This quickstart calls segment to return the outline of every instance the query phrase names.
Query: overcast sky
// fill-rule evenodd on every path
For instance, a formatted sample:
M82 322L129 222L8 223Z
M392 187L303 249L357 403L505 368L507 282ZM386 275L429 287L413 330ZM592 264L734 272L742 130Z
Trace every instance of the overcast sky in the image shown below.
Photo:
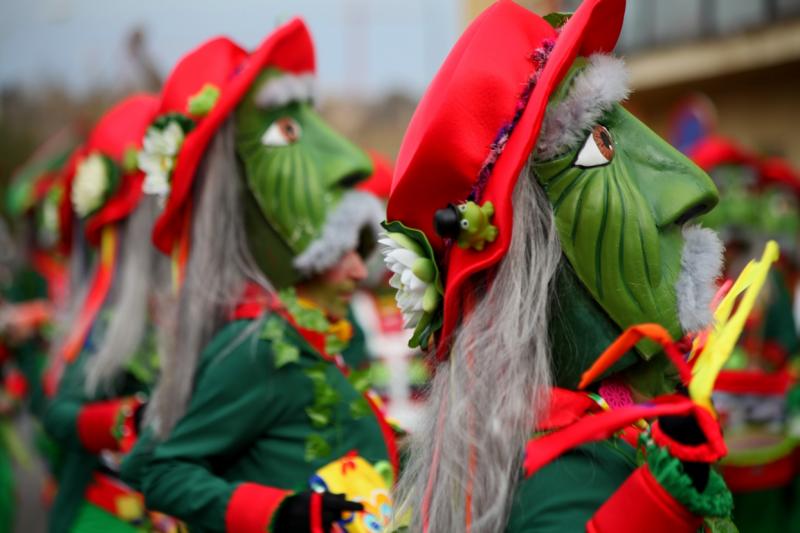
M162 72L166 73L182 54L212 36L226 33L248 49L257 45L277 23L297 14L304 16L316 41L320 84L324 92L345 94L357 91L362 94L374 95L397 89L417 94L422 92L461 30L460 0L0 0L0 84L18 83L33 84L45 80L65 83L72 91L81 91L98 83L111 83L132 75L126 58L123 37L132 27L141 26L147 31L147 46Z

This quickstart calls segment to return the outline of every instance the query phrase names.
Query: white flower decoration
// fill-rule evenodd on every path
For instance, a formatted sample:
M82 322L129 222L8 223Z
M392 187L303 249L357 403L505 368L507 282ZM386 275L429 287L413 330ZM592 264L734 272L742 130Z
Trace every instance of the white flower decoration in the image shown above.
M404 328L416 328L425 313L432 313L438 306L440 299L440 295L435 286L436 270L432 260L426 256L422 248L410 238L400 233L390 232L385 234L378 241L387 267L393 274L390 280L390 285L397 290L395 297L404 319Z
M185 136L183 129L177 121L170 121L163 129L153 126L149 127L144 137L142 150L138 157L138 167L145 175L143 186L143 193L155 195L164 198L170 193L170 175L173 169L176 157L183 143Z
M105 162L100 154L94 153L83 160L77 167L70 198L75 212L82 219L100 207L108 190L109 184L108 170Z

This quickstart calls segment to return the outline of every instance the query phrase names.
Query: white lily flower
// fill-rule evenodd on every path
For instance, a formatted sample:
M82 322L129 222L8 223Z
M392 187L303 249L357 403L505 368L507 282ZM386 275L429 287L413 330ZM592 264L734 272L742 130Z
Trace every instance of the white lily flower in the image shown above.
M412 269L415 263L420 259L426 259L418 251L403 246L398 242L404 239L394 240L391 235L387 234L379 239L379 245L388 269L394 273L388 282L396 291L395 298L403 316L405 328L415 328L424 315L423 302L424 296L431 284L415 275Z
M151 126L147 130L143 142L143 150L148 153L170 156L176 156L183 143L185 135L180 125L175 121L171 121L162 129Z
M94 153L83 160L77 167L70 197L74 210L79 217L83 218L101 206L109 185L106 165L101 155Z
M165 128L161 129L151 126L146 132L141 152L138 157L138 167L145 175L143 190L144 194L156 195L163 199L169 194L171 188L170 175L173 169L176 157L183 143L185 136L181 127L177 122L173 121L167 124Z

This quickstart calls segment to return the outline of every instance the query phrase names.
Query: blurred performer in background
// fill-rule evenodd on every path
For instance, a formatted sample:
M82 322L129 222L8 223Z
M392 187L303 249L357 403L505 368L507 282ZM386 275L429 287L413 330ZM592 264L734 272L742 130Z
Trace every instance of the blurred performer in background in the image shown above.
M787 163L776 158L764 158L719 135L710 133L689 147L688 153L696 163L710 173L721 193L720 204L701 219L703 224L719 231L725 242L728 277L736 277L748 260L769 238L781 243L781 257L757 306L748 319L743 337L716 386L715 405L722 415L729 454L722 462L722 473L734 496L734 521L741 532L772 532L800 530L800 481L798 477L800 433L800 390L797 385L800 344L793 314L793 302L799 271L798 240L800 236L800 178Z
M11 416L24 404L34 417L34 435L37 451L41 454L50 475L56 471L57 451L53 442L45 435L39 424L45 403L42 381L55 312L64 305L67 281L65 255L60 237L58 207L63 190L59 174L70 152L53 146L49 141L42 149L51 155L37 155L13 176L7 196L7 210L13 220L17 238L15 244L4 225L2 299L0 303L0 374L3 378L0 393L0 489L0 530L11 530L15 504L9 458L13 456L20 465L30 466L30 457L13 425ZM50 501L54 479L49 477L45 484L44 502Z
M134 95L116 105L99 120L85 143L76 154L65 185L65 211L73 211L77 229L97 251L93 256L91 276L74 288L79 306L69 318L45 377L45 390L51 397L44 415L45 428L62 447L64 455L56 499L50 517L50 532L131 532L154 525L148 522L140 495L120 482L117 475L119 455L130 449L136 438L141 408L158 373L158 361L154 325L158 297L168 295L169 267L150 245L150 234L157 211L156 200L142 196L143 174L137 170L137 154L146 129L155 117L159 99L150 95Z
M185 521L192 531L279 532L328 531L334 522L348 522L353 531L378 530L388 523L391 507L388 492L398 466L393 434L370 398L362 394L366 381L350 371L339 354L349 343L353 328L345 319L351 294L366 274L364 257L374 245L382 210L377 199L352 187L372 173L368 156L329 128L312 107L315 63L312 43L304 22L294 19L278 28L250 54L227 38L212 39L182 58L164 84L160 115L148 131L140 164L147 171L145 190L165 197L164 208L153 231L156 246L171 256L180 290L176 311L174 339L148 413L155 433L144 435L123 467L123 474L142 487L148 505Z
M705 520L729 527L732 498L720 475L709 467L725 453L719 426L709 411L673 393L679 381L670 361L687 368L677 353L670 360L656 343L640 342L583 393L576 390L581 374L627 326L655 322L677 339L707 326L723 249L715 233L695 225L693 219L717 204L717 192L709 176L621 107L628 93L625 65L608 53L615 47L626 3L613 0L586 0L571 17L555 13L542 19L509 0L500 0L478 17L459 39L418 106L399 151L382 246L400 289L397 298L421 347L434 341L440 363L395 496L398 522L411 513L410 531L504 531L696 532ZM653 418L678 406L682 415Z

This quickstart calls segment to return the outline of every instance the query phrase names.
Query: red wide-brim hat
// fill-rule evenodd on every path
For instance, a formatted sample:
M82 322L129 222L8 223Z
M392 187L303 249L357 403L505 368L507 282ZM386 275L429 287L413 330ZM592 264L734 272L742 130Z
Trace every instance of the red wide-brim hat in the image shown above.
M509 249L512 229L512 195L518 177L535 146L549 98L577 57L612 51L621 30L625 7L625 0L586 0L558 31L542 18L509 0L499 0L480 15L466 30L445 60L415 111L400 148L386 218L422 231L432 245L445 278L443 328L439 338L446 342L461 318L466 291L471 290L467 283L471 277L496 265ZM499 231L496 240L480 251L451 246L446 254L445 244L433 229L434 214L437 210L466 201L474 194L482 169L485 173L476 202L492 201L495 209L493 221ZM493 147L503 133L508 133L510 124L512 128L500 154ZM537 51L552 48L544 64L539 64ZM486 164L496 156L493 167Z
M225 120L240 102L265 67L272 66L291 74L311 73L315 71L314 47L306 25L301 19L295 18L277 28L251 54L226 37L215 38L203 44L183 57L170 74L162 90L162 102L159 115L176 112L194 119L197 126L187 134L178 154L171 176L171 190L164 209L154 225L153 243L164 253L170 254L179 240L188 229L188 218L190 211L190 194L198 166L210 141ZM209 83L221 92L212 109L203 117L193 117L188 110L189 99L203 89Z

